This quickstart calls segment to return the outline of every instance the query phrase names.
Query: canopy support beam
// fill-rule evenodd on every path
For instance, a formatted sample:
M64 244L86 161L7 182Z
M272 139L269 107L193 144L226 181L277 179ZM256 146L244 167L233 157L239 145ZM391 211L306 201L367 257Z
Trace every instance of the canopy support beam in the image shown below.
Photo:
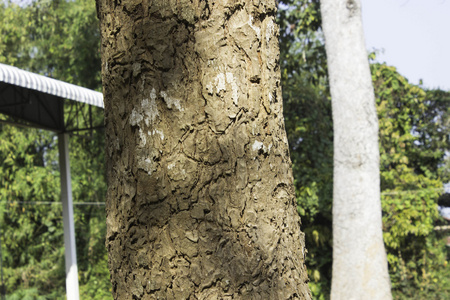
M67 300L79 300L79 292L78 273L76 252L75 233L73 205L70 168L68 142L69 143L69 133L58 133L59 158L60 168L61 191L61 195L63 210L64 236L65 254L66 280L66 290Z

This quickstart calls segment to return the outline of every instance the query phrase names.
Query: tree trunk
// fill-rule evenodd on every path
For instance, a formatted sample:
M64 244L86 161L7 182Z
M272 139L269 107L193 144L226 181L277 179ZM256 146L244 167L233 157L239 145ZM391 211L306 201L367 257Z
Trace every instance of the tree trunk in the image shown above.
M275 1L211 1L163 0L117 1L97 0L102 36L102 67L105 102L108 192L107 197L107 245L114 299L310 299L304 262L304 240L296 210L290 159L282 114Z
M334 180L333 203L333 262L331 299L335 300L344 299L391 299L387 260L383 242L380 193L378 133L378 123L373 89L362 27L360 1L356 0L321 0L322 18L328 65L332 103L334 134Z

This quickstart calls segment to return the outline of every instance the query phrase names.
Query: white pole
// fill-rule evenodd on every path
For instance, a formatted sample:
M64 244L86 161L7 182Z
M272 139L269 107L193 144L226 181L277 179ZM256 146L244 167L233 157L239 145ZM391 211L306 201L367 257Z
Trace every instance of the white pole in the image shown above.
M65 253L66 279L66 290L67 300L79 300L79 292L78 275L76 251L73 206L71 184L71 180L69 156L69 151L68 147L69 137L68 133L62 133L58 135L60 171L61 191L61 196L63 208L64 237Z

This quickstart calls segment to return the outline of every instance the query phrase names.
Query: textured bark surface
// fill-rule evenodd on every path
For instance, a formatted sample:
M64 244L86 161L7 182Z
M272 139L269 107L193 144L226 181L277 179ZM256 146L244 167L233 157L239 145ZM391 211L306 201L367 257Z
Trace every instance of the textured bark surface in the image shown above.
M356 0L321 0L321 8L331 90L334 134L334 180L333 203L333 263L331 300L363 299L391 299L390 284L382 233L378 136L378 124L374 94L362 27L360 2Z
M304 262L304 240L296 210L292 175L282 111L279 67L278 28L275 22L276 1L238 1L162 0L120 1L98 0L98 7L102 36L102 65L106 121L108 190L107 199L107 244L114 299L310 299Z

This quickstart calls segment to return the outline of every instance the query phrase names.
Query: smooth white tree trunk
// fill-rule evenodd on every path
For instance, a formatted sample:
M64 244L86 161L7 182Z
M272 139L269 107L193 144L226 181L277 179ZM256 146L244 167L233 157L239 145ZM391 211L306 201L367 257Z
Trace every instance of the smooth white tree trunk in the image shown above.
M331 300L366 299L391 299L390 282L387 266L387 260L382 235L379 167L378 124L373 88L362 27L360 0L321 0L321 6L323 29L325 38L332 103L334 131L334 180L333 203L333 264Z

